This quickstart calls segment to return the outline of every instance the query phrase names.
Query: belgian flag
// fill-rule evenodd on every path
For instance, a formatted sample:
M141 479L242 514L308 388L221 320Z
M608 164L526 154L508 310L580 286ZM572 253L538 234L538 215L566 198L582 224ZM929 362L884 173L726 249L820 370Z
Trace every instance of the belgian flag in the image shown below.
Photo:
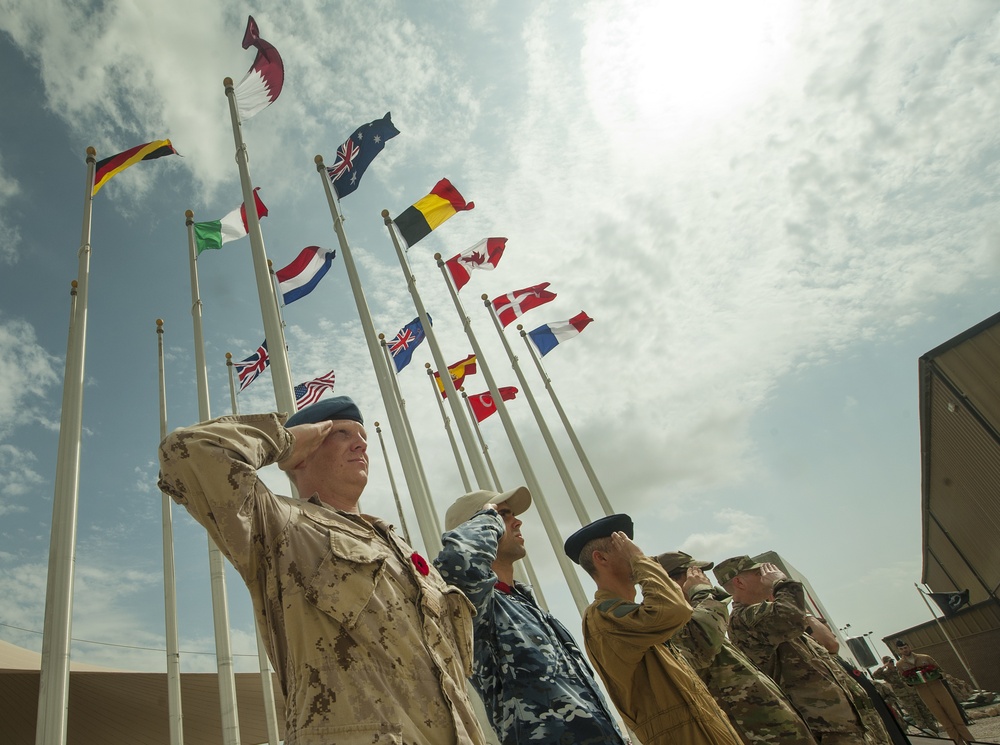
M466 211L474 208L474 203L466 201L448 179L441 179L434 187L429 194L401 213L394 221L401 235L409 247L413 245L459 211Z

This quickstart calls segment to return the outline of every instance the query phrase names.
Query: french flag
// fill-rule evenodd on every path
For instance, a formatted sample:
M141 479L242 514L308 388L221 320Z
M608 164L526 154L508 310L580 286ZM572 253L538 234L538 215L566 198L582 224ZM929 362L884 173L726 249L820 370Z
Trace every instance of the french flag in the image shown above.
M301 298L310 293L329 270L336 252L326 250L316 246L311 246L302 250L293 262L276 272L280 290L285 306Z
M544 356L559 344L580 334L593 320L582 310L580 313L567 321L545 324L529 332L528 336L539 351L541 356Z

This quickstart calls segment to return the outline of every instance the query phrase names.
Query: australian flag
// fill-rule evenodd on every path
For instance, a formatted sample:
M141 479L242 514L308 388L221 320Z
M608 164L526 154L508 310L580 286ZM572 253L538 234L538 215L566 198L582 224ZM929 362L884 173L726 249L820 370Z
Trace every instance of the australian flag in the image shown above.
M355 191L364 172L376 156L383 150L385 141L396 136L399 132L392 123L390 118L391 112L387 112L383 118L360 126L337 151L337 158L333 166L327 168L328 175L337 194L341 199Z
M393 360L398 373L409 364L414 350L425 339L425 332L418 316L403 327L392 340L387 344Z
M240 390L241 392L260 375L269 364L269 358L267 350L267 344L265 340L252 355L242 361L233 363L240 381Z

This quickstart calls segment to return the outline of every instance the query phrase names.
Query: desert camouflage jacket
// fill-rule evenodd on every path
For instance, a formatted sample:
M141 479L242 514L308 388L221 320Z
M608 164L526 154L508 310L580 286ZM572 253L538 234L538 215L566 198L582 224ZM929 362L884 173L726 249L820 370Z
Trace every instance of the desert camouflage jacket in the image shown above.
M806 634L804 591L801 583L791 580L780 580L773 588L774 600L751 605L733 604L729 626L730 640L744 652L755 665L778 684L805 720L813 734L820 738L825 733L854 736L858 742L864 742L864 730L857 712L851 702L851 695L841 687L834 667L835 663L826 651Z
M443 578L467 594L477 611L474 621L474 686L481 696L493 728L504 745L523 743L612 745L625 742L581 652L568 630L554 617L539 607L529 587L516 582L514 588L500 582L492 567L505 523L494 510L485 510L443 536L443 549L434 563Z
M222 418L171 433L160 446L160 488L190 512L238 570L250 592L256 619L285 696L285 741L287 745L365 745L376 742L433 745L452 743L481 745L485 740L466 693L465 678L471 671L471 604L457 589L450 587L379 518L337 511L316 500L296 500L274 495L258 478L257 470L288 455L293 439L277 414Z

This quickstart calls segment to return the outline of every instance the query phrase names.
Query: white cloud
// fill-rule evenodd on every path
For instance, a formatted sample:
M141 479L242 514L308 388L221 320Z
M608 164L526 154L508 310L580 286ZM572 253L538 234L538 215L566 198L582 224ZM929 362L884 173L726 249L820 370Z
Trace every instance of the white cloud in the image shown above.
M20 232L18 228L9 217L8 213L10 209L9 204L13 198L20 194L20 186L16 180L7 175L4 171L3 161L0 157L0 263L14 264L18 257L18 250L21 240Z
M721 527L719 531L692 533L681 544L682 549L693 556L707 560L718 561L731 556L743 554L754 555L768 545L771 534L766 520L762 517L734 509L721 509L715 517Z
M51 405L46 397L49 387L58 383L57 360L38 344L33 326L25 321L0 317L0 348L5 350L0 360L0 380L4 381L0 388L0 441L8 437L15 426L40 419L50 413Z

